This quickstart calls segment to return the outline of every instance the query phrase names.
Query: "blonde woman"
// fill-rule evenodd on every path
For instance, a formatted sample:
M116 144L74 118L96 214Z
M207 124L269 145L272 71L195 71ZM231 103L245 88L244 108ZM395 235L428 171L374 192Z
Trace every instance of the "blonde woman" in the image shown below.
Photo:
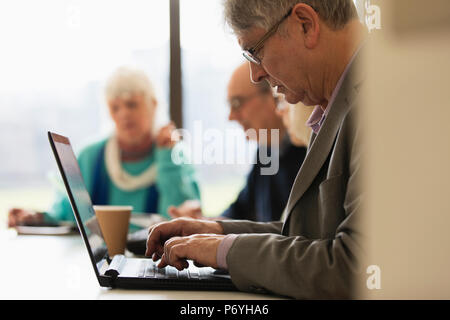
M189 199L199 199L199 189L194 174L193 168L188 165L178 165L171 160L171 151L176 142L171 140L171 134L175 127L171 122L157 131L155 118L158 102L151 82L143 71L128 67L121 67L113 73L107 82L105 90L105 96L111 118L115 125L115 130L110 136L86 147L78 154L78 161L83 177L94 204L123 205L133 205L135 213L159 213L163 218L168 218L167 209L170 205L178 205ZM39 212L16 208L10 210L8 223L10 227L22 224L62 221L73 221L73 214L66 194L58 193L55 202L47 212Z
M294 105L286 103L282 104L278 109L277 113L282 119L284 124L288 131L289 137L292 143L296 146L308 146L310 138L312 132L311 128L306 125L306 123L310 116L315 106L306 106L300 102Z

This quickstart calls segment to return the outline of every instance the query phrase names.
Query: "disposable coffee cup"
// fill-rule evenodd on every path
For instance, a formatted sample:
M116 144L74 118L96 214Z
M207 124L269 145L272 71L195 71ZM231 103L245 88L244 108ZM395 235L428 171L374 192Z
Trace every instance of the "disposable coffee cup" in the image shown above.
M133 207L131 206L120 206L98 205L93 206L105 242L107 247L109 257L119 254L124 254L126 246L130 218Z

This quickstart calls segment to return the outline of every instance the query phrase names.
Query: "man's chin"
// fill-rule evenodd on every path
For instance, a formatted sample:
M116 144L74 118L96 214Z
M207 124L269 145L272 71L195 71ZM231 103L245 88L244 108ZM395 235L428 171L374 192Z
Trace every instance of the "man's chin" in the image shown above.
M300 102L306 106L312 106L317 104L310 100L306 94L303 95L299 96L300 95L295 95L285 96L285 100L289 103L294 105Z
M293 95L289 94L285 94L285 100L290 104L297 104L299 102L303 102L303 101L305 98L305 96Z

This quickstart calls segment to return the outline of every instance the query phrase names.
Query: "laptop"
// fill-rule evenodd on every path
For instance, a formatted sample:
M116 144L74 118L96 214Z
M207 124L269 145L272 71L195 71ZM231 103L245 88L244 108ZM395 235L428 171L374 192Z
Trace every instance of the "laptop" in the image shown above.
M96 219L91 200L82 177L78 163L68 138L48 131L49 140L70 201L77 225L86 247L95 273L101 287L135 289L171 289L194 290L218 290L222 291L237 290L231 281L230 277L226 272L208 267L198 268L189 260L189 268L179 271L173 267L158 268L152 259L136 257L128 255L115 255L112 259L108 256L106 246L102 236L100 227Z

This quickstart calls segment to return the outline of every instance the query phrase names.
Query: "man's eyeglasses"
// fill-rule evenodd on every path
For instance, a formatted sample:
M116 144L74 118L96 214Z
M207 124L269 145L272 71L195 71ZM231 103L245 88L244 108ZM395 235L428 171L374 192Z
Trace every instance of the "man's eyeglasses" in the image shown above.
M287 14L279 21L267 31L267 33L252 47L246 50L243 50L243 56L249 61L258 65L262 64L261 63L261 60L256 56L257 52L261 49L265 41L276 32L280 24L291 14L292 10L292 7Z

